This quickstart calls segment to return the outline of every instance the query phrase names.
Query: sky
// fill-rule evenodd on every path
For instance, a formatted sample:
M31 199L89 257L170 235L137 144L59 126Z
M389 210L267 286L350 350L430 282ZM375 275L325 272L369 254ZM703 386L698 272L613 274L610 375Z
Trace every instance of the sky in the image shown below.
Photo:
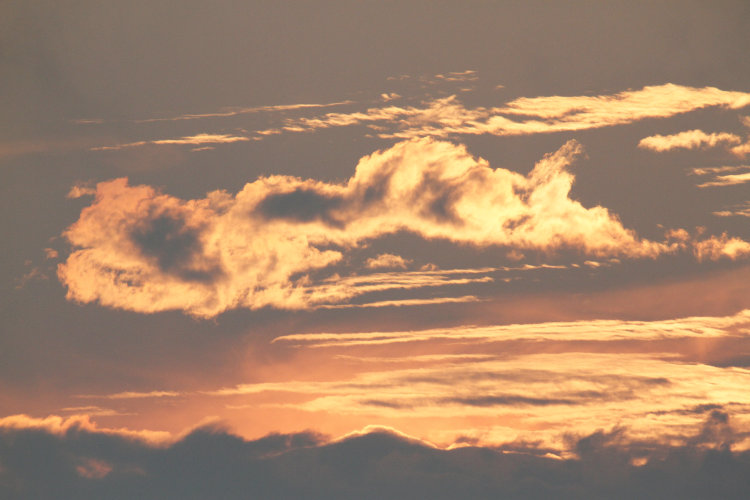
M568 2L404 1L318 2L10 1L0 3L0 235L0 496L11 498L582 498L747 498L750 493L750 4L742 1Z

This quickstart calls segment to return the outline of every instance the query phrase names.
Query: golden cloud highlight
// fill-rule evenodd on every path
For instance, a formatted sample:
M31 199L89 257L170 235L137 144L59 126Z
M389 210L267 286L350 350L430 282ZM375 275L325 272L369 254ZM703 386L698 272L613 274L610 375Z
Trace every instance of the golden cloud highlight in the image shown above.
M140 141L129 143L91 148L92 151L98 151L117 150L148 145L192 145L215 144L221 144L250 141L249 138L242 136L233 136L226 134L214 134L202 133L196 135L183 137L174 139L166 139L147 141Z
M643 149L647 149L658 152L663 152L675 149L704 149L711 148L721 145L727 145L738 144L742 141L739 136L729 133L712 133L708 134L698 129L686 131L671 135L657 135L646 137L639 142L638 147Z
M405 230L428 239L436 238L480 247L501 246L550 252L568 248L592 256L652 257L671 249L664 244L640 239L604 207L587 208L569 197L574 176L566 170L582 148L572 140L556 152L545 156L527 176L499 168L494 170L484 159L471 157L463 146L426 138L401 143L361 159L352 178L346 184L331 184L285 176L270 176L248 184L235 197L223 191L210 192L204 199L184 201L145 186L130 186L124 178L98 184L94 202L82 211L79 219L64 234L75 250L58 269L59 278L68 288L68 299L143 312L178 309L200 317L211 317L229 308L270 306L293 309L340 303L364 292L435 284L438 276L406 274L392 283L373 283L374 277L345 279L335 275L324 281L314 280L309 273L339 262L346 251L368 240ZM470 278L455 278L437 284L472 283Z
M258 141L267 135L288 132L307 132L334 127L366 125L373 129L378 137L404 139L427 136L445 138L463 134L521 135L583 130L627 124L646 119L665 118L710 107L740 109L750 104L750 93L725 91L712 87L697 88L668 83L663 85L645 87L639 90L630 90L609 95L591 96L546 96L516 99L500 107L487 107L466 108L455 95L427 102L423 107L405 107L391 106L370 108L363 112L343 113L329 113L311 118L287 119L281 127L256 132ZM729 140L723 134L714 140Z

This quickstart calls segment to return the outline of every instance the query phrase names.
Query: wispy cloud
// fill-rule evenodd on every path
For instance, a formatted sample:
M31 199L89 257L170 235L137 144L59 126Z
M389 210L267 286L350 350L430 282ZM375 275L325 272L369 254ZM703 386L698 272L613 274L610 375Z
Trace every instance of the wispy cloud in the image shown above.
M445 297L421 299L413 299L391 300L351 304L322 305L321 308L334 309L357 308L370 308L393 307L405 307L441 304L476 302L481 300L478 297L471 295L457 297Z
M685 362L679 358L664 354L583 353L570 351L557 354L531 354L490 360L474 359L438 361L430 366L399 368L387 366L380 370L360 373L345 380L327 381L289 381L274 383L241 384L211 392L214 397L257 397L262 394L276 394L274 406L340 415L377 415L381 418L410 419L503 419L517 438L543 442L546 446L561 449L564 434L587 434L598 428L625 425L638 437L652 439L661 436L682 436L702 425L703 416L699 412L691 413L682 411L695 406L696 401L721 407L740 406L739 412L750 406L746 396L746 387L750 380L750 371Z
M91 148L92 151L100 151L117 150L148 145L191 145L214 144L221 144L250 141L247 137L241 136L235 136L224 134L214 134L203 133L195 135L173 139L167 139L144 141L140 141L110 146L104 146Z
M724 217L735 216L741 216L750 217L750 201L746 201L746 202L729 207L724 210L713 212L713 215Z
M117 400L118 399L131 399L154 398L168 398L180 396L182 393L174 391L168 391L159 390L155 391L143 392L128 391L105 395L77 395L78 398L100 398Z
M557 322L477 327L462 326L453 328L403 331L383 331L352 333L331 333L297 334L277 337L273 341L308 347L347 347L367 345L380 345L392 343L423 342L440 340L481 342L544 341L577 342L584 341L605 342L626 340L637 341L696 338L714 338L730 336L746 336L750 320L750 311L744 311L734 316L726 317L691 317L672 320L654 321L636 321L606 320L567 322Z
M503 106L489 108L483 107L467 108L454 96L429 101L422 107L373 107L363 112L343 113L331 113L311 118L288 119L282 126L258 132L260 138L265 134L287 132L308 132L326 128L362 125L370 126L377 136L384 138L408 138L428 136L443 138L467 134L471 135L484 134L506 136L583 130L627 124L646 119L665 118L710 107L740 109L750 104L750 93L726 91L711 87L697 88L671 84L665 84L607 95L591 96L548 96L514 99ZM720 140L728 139L721 135Z
M750 166L742 165L743 166L732 167L733 170L748 170L745 172L734 174L716 174L709 180L696 185L700 188L713 187L729 186L742 184L750 182ZM704 173L706 169L695 169L694 172L698 170L702 173Z
M186 114L170 117L135 120L138 123L144 123L168 121L177 121L192 120L210 118L222 118L231 117L244 114L252 114L266 112L294 111L298 110L334 107L352 104L354 101L342 101L340 102L317 104L312 103L306 104L302 103L298 104L258 106L252 107L241 107L229 108L218 112L206 113Z
M721 145L732 145L741 143L741 138L735 134L723 132L717 133L706 133L698 129L695 129L671 135L657 135L646 137L639 142L638 147L643 149L647 149L659 152L669 151L675 149L703 149L712 148Z

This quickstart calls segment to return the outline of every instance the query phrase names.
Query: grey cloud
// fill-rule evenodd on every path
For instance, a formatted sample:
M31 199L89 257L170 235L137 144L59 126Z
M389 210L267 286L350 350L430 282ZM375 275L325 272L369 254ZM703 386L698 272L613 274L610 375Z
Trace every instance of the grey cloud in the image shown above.
M447 403L481 407L502 406L522 406L526 405L533 406L570 405L581 404L585 402L570 398L542 398L514 395L495 395L491 396L447 398L440 403Z
M269 218L285 218L303 222L308 222L316 220L320 220L331 225L340 226L344 223L334 213L336 209L341 208L345 201L343 197L334 195L328 196L310 189L299 188L287 193L271 194L258 204L256 208L261 214Z
M222 274L218 263L201 263L204 251L201 241L201 231L197 228L189 227L184 219L177 214L161 213L141 221L130 230L130 237L142 254L146 257L154 260L163 273L177 276L183 280L208 283L214 280Z
M172 445L164 447L153 446L116 435L75 428L59 436L36 429L4 429L0 431L0 495L9 498L145 499L266 498L440 498L746 498L750 493L750 452L732 453L725 445L732 432L725 414L714 412L706 422L706 430L685 446L675 447L653 442L628 442L626 429L603 430L582 438L568 437L576 458L558 459L544 456L545 448L535 448L534 443L512 443L506 448L466 446L444 451L381 429L330 443L317 434L303 433L289 435L275 434L250 442L216 427L199 428ZM633 465L637 459L646 460L642 466Z

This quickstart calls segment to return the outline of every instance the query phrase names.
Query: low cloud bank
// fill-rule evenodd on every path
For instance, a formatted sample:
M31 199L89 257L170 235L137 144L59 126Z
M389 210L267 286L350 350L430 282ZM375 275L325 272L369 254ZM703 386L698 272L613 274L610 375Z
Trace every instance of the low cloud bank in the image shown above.
M569 436L571 457L562 458L528 443L515 443L495 449L469 445L444 450L386 429L371 429L334 442L314 433L274 434L249 442L216 427L201 427L168 446L155 446L122 435L101 433L75 425L60 434L40 428L0 427L0 496L7 498L147 499L264 498L394 498L747 498L750 494L750 452L735 453L730 450L733 434L728 415L720 410L712 410L702 430L684 446L676 447L661 443L628 441L626 429L599 431L584 437Z

